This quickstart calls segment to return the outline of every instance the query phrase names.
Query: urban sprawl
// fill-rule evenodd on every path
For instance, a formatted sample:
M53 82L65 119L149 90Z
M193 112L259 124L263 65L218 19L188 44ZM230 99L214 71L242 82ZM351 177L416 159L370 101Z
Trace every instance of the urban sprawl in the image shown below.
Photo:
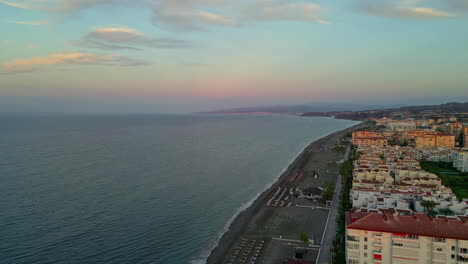
M338 233L335 247L334 263L345 262L350 264L393 263L397 264L436 263L468 263L468 173L468 124L466 120L451 116L444 116L429 118L422 116L416 119L371 118L372 124L368 128L353 132L350 140L354 153L348 162L351 172L350 187L342 197L349 197L349 202L342 201L344 232L342 236Z

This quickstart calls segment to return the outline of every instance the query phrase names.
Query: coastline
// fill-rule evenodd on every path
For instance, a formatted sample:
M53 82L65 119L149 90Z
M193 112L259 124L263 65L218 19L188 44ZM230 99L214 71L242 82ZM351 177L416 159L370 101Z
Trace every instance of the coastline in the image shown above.
M314 141L305 147L303 150L292 162L271 186L259 195L248 208L238 214L236 218L232 221L227 231L222 235L217 244L211 252L206 261L207 264L223 263L230 249L234 247L235 243L239 240L242 234L246 231L249 224L264 205L270 195L278 186L287 181L289 176L295 171L299 170L304 167L312 154L311 150L315 147L332 146L347 133L356 130L363 126L364 122L355 125L328 135Z

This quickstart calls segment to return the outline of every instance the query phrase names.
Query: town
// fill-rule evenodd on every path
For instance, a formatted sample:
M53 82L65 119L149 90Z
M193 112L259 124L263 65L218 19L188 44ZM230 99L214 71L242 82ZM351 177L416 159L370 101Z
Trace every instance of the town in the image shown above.
M340 172L343 184L337 232L334 243L332 263L343 263L356 264L379 263L385 264L396 263L468 263L468 183L468 120L466 114L443 114L427 111L409 119L410 113L402 113L397 116L378 118L370 118L366 121L369 125L364 129L356 131L343 140L343 144L351 144L353 149L349 159L343 164Z

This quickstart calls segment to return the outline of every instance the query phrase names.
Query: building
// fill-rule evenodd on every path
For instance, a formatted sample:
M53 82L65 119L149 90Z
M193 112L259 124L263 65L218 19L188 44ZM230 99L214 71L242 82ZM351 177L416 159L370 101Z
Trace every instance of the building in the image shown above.
M388 141L386 138L382 137L359 137L354 139L353 140L353 145L358 146L369 145L380 146L384 146L388 145Z
M418 155L419 153L418 159L421 160L435 162L452 162L453 150L450 149L445 147L435 147L431 148L419 148L418 151Z
M384 146L388 145L388 140L384 137L383 137L382 133L378 132L362 131L357 131L352 133L352 141L353 145L358 146L366 146L371 145L380 146Z
M352 207L356 209L381 210L395 209L397 211L405 210L410 212L414 211L419 212L424 212L425 208L421 204L422 201L427 200L433 200L437 205L433 208L437 212L443 209L448 209L457 215L468 215L468 201L459 201L450 188L440 188L439 190L427 192L428 191L413 191L394 189L386 189L382 187L377 188L353 188L350 193L350 198L352 203Z
M381 118L371 118L372 121L375 121L378 126L384 126L391 122L394 122L395 120L385 117Z
M352 139L354 140L356 138L367 138L382 137L382 134L379 132L372 132L363 130L361 131L357 131L352 133Z
M464 126L463 129L463 146L466 148L468 148L468 126Z
M452 157L453 161L453 167L462 172L468 172L468 150L454 150L453 153Z
M455 146L455 136L453 135L448 134L440 132L424 132L421 136L417 136L415 137L416 143L416 147L420 148L423 147L443 147L454 148Z
M414 121L410 120L406 120L404 121L394 122L390 122L386 124L386 127L391 131L406 131L415 130L417 126L417 123Z
M432 218L418 212L412 215L389 214L384 212L370 212L366 210L357 212L352 211L346 213L346 262L350 264L369 264L373 263L386 264L451 264L468 263L468 224L465 217L457 218Z

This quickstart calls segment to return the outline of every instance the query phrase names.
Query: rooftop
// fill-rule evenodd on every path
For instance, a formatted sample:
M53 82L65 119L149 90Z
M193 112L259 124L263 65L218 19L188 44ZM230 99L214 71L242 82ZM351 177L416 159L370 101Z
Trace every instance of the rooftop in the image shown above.
M448 238L463 240L468 240L468 222L464 219L445 219L428 217L422 213L417 213L411 216L401 215L396 214L376 213L352 212L346 212L346 225L348 229L352 229L372 231L394 233L402 233L421 236Z

